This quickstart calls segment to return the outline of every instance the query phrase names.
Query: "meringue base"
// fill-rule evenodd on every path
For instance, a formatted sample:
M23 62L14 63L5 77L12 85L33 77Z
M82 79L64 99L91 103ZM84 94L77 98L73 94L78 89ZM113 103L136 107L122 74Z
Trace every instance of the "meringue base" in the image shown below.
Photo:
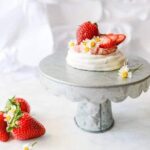
M121 68L124 64L126 60L125 57L122 52L118 50L115 52L108 55L93 55L89 53L79 53L73 50L69 50L67 55L66 60L67 64L73 67L78 69L92 71L112 71Z

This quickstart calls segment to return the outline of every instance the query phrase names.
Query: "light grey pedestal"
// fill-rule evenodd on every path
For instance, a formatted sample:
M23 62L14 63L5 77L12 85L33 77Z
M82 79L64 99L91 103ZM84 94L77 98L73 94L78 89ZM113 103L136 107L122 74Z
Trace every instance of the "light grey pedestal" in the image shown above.
M77 125L77 126L86 131L95 132L103 132L109 129L113 126L114 122L113 115L112 117L111 102L108 100L106 100L106 101L98 105L90 102L85 101L78 104L77 112L75 117L75 121Z
M130 79L122 80L118 78L118 71L104 72L93 72L75 69L67 65L65 59L66 53L62 51L54 54L45 58L40 62L39 67L40 76L41 82L50 92L56 95L65 95L69 99L74 101L79 102L75 119L76 124L82 129L91 132L103 132L111 128L114 122L113 119L111 107L111 102L120 102L124 100L128 97L135 98L141 95L142 92L146 92L148 90L150 83L150 64L142 58L134 57L129 59L129 67L133 69L137 67L142 64L142 66L140 69L133 73L133 77Z

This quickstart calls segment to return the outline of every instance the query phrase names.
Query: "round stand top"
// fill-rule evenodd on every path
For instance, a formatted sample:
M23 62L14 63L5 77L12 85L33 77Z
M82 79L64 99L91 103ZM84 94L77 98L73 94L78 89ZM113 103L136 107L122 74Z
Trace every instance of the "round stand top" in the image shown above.
M72 86L82 87L89 88L97 88L116 87L121 86L130 85L141 82L149 78L150 76L150 64L145 60L141 58L137 57L132 57L128 59L129 68L136 68L142 65L139 69L134 72L132 78L122 79L121 80L118 76L118 71L116 70L114 71L102 72L88 71L76 69L66 64L66 52L62 51L61 52L57 52L52 55L48 56L41 61L39 65L40 74L45 78L52 81L61 83L62 84L66 84Z

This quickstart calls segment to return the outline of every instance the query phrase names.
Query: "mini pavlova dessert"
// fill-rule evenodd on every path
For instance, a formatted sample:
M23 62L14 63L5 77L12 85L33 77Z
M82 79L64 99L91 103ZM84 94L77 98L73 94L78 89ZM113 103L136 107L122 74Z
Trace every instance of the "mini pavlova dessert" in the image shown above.
M66 58L67 64L75 68L84 70L95 71L110 71L115 70L121 68L124 64L126 59L122 52L118 50L118 45L124 41L126 37L124 34L112 34L114 33L106 34L101 34L98 29L97 23L85 22L78 27L76 34L76 40L73 40L69 42L69 50Z

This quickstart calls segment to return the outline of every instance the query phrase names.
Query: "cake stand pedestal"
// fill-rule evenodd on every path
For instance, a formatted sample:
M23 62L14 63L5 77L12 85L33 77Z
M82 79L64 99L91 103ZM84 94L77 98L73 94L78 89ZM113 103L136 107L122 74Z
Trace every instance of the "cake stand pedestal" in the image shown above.
M113 126L114 122L111 106L111 102L120 102L126 99L128 96L134 98L139 97L144 90L145 93L148 89L150 84L150 64L142 58L136 57L129 58L129 68L133 69L141 65L142 65L140 69L133 73L133 77L131 79L127 79L123 80L118 78L118 71L104 72L94 72L75 69L67 65L65 60L66 54L58 52L53 55L47 57L42 60L39 65L40 75L41 82L50 90L50 92L56 95L64 95L71 100L79 102L76 115L74 119L78 127L86 131L93 132L103 132L109 129Z

